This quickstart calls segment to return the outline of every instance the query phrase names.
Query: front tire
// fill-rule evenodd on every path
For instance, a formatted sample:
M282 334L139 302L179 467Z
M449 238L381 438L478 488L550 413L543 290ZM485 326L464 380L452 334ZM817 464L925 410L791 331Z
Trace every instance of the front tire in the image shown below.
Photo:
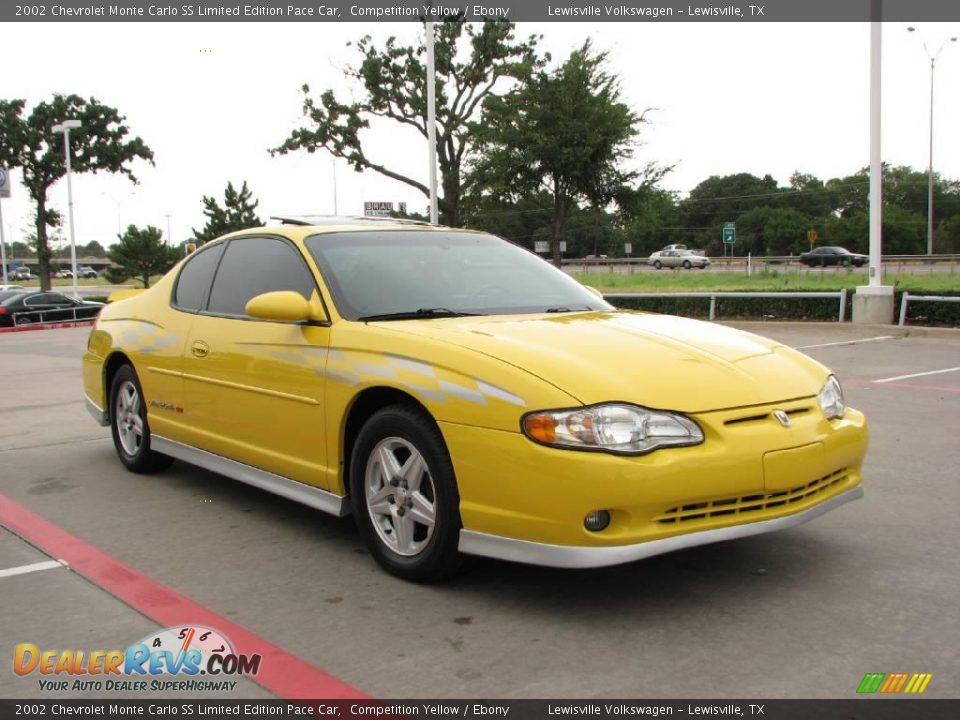
M653 263L653 265L656 270L660 270L663 266L661 262L658 260Z
M451 575L459 565L461 557L458 551L459 533L462 526L459 513L459 496L451 461L438 427L430 416L418 408L405 405L395 405L380 410L369 419L359 433L352 454L350 468L350 492L356 525L369 550L377 562L388 572L403 579L418 582L436 581Z
M123 365L117 371L111 383L110 396L110 419L111 431L116 451L123 465L132 472L140 474L157 472L167 468L174 461L170 457L151 450L151 437L146 415L146 406L141 385L134 369L129 365Z
M683 268L687 270L688 270L692 269L692 265L690 261L686 259L683 263Z

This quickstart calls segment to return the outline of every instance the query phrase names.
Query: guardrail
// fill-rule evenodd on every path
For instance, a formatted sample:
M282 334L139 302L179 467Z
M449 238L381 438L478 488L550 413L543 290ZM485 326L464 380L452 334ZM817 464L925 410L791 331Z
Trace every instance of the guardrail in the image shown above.
M822 269L839 268L846 270L845 266L829 265L822 268L818 265L806 266L799 262L799 256L748 256L710 257L711 265L721 267L738 266L743 265L746 273L750 269L757 271L767 267L774 269L785 266L792 270L803 271L818 271ZM901 269L913 265L939 265L949 264L952 270L960 271L960 254L941 254L937 255L885 255L880 259L885 271L889 272L893 266L899 265ZM638 266L650 266L649 257L620 257L618 258L571 258L562 260L563 267L581 268L585 271L602 268L615 272L617 267L633 269Z
M603 298L668 298L673 297L696 298L710 299L709 314L709 320L715 320L716 314L717 298L835 298L839 300L838 322L844 322L847 303L847 289L842 289L834 292L824 291L796 292L698 292L626 293L605 293Z
M904 326L905 324L908 306L909 302L960 302L960 296L941 296L919 295L912 295L907 292L903 292L901 299L900 312L898 326Z
M27 326L36 324L49 325L61 323L72 323L96 320L96 314L83 317L77 315L78 308L59 308L31 311L14 312L10 314L14 327ZM69 316L62 316L69 311Z

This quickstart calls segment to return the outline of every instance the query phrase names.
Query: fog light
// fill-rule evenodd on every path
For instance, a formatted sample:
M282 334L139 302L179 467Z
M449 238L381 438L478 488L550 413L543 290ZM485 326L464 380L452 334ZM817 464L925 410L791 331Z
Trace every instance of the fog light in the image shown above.
M589 513L584 520L584 525L587 530L595 532L605 529L610 524L610 513L605 510L599 510Z

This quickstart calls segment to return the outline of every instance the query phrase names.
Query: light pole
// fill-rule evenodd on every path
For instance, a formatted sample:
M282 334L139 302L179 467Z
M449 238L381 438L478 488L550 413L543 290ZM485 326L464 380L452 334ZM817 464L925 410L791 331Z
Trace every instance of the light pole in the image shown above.
M71 119L52 127L54 133L62 133L64 137L64 146L68 195L68 202L71 250L72 288L74 298L79 299L76 255L75 232L73 209L72 182L72 168L70 138L70 130L81 128L81 120Z
M172 246L171 225L170 219L172 214L168 213L165 214L167 227L167 233L166 244Z
M929 154L928 177L928 220L927 243L927 255L933 255L933 228L934 224L933 207L933 129L934 105L934 75L936 63L947 42L956 42L957 38L955 36L943 41L936 54L931 54L925 40L921 37L924 49L930 62L930 99L929 122ZM916 32L916 28L911 26L907 28L908 32Z
M428 147L430 206L430 221L433 225L438 223L437 174L436 143L435 83L435 64L434 27L432 21L425 21L427 60L427 125Z

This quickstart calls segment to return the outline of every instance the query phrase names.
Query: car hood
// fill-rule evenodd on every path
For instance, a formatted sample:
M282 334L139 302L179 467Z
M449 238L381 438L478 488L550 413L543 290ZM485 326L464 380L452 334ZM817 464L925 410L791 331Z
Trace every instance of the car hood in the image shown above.
M693 413L771 403L817 394L829 371L811 359L771 340L715 324L662 315L631 312L592 312L570 314L468 317L383 323L394 330L461 346L521 368L587 404L609 401L626 401L649 407Z

